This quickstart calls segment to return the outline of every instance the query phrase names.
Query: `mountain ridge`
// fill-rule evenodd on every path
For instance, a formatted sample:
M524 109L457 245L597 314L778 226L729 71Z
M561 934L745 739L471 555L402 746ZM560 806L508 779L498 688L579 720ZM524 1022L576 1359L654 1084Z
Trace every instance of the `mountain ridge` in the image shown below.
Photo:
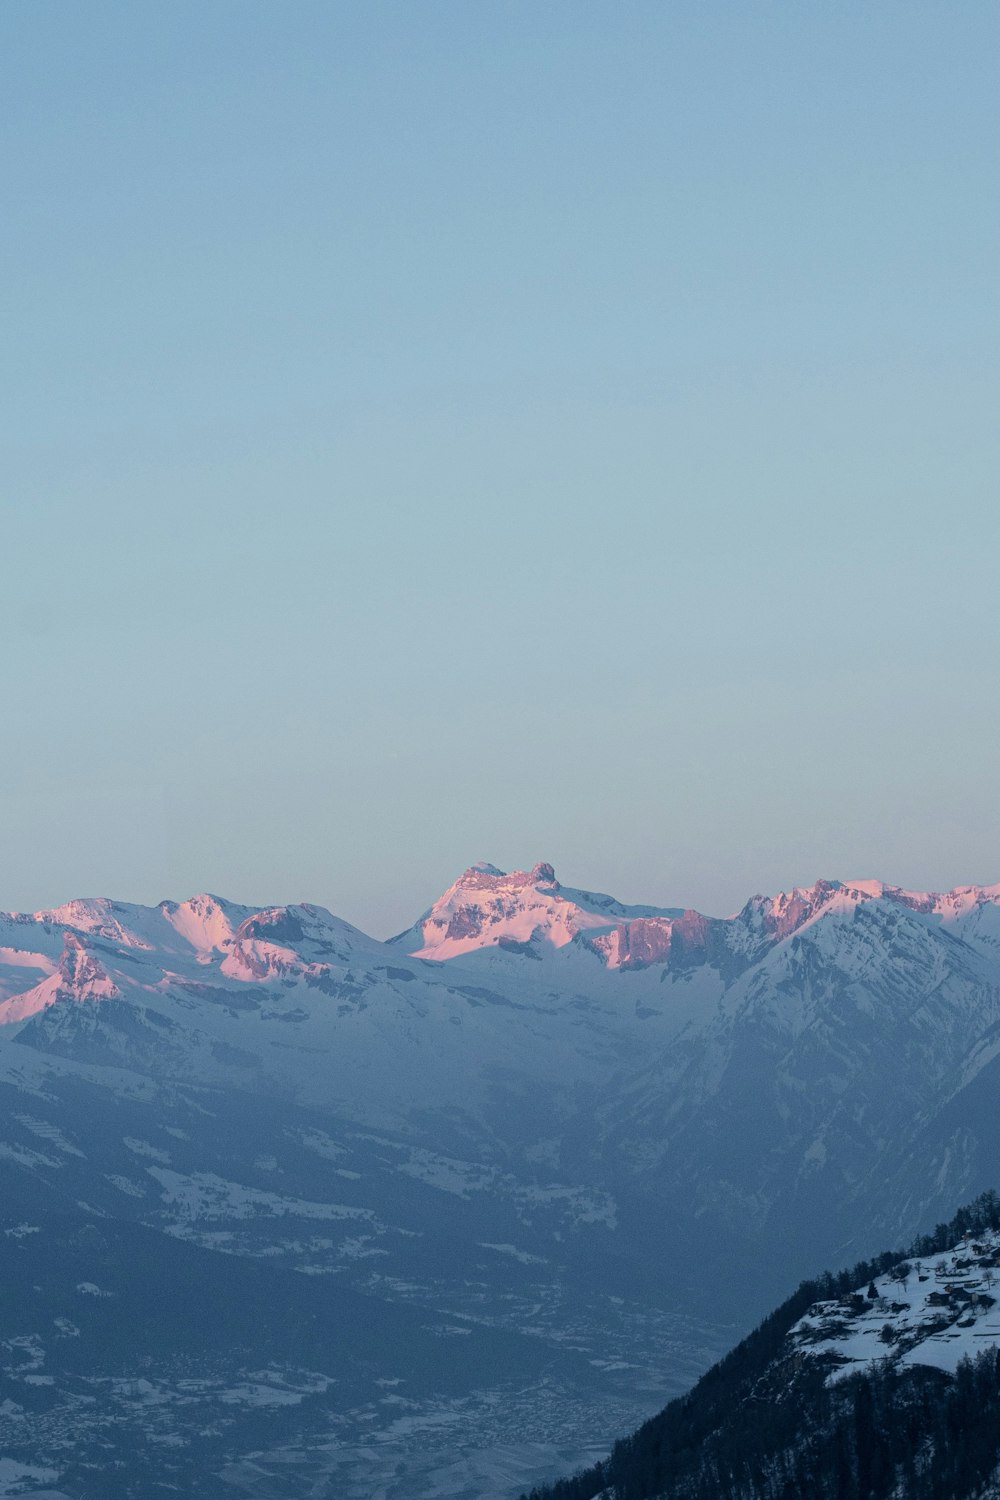
M810 886L751 896L737 912L719 918L691 908L622 903L612 896L560 885L552 865L541 861L528 870L506 872L485 861L468 867L410 928L384 941L371 937L319 905L307 902L255 907L203 892L182 901L164 900L151 907L106 897L74 898L58 907L0 913L0 928L63 928L132 947L150 949L149 924L158 917L205 956L237 942L246 923L275 926L280 914L306 913L309 919L340 930L345 939L366 946L403 948L409 956L444 962L499 945L515 952L543 940L558 949L578 940L591 947L611 967L668 960L675 930L688 948L707 950L706 934L744 931L747 944L755 934L783 940L817 919L873 901L883 901L918 914L958 923L987 907L1000 908L1000 884L968 884L942 892L911 890L877 880L818 879ZM1000 924L989 940L1000 947ZM633 931L646 942L631 943Z

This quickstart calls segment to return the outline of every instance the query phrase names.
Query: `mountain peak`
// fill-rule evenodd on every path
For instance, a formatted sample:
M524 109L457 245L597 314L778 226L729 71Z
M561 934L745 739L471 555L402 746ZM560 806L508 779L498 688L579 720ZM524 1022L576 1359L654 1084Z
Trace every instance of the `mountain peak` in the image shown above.
M459 878L450 890L491 888L495 886L520 887L542 883L554 886L558 884L553 866L547 862L536 863L530 870L505 871L487 861L481 861L469 867Z
M606 894L560 886L552 863L536 862L530 870L502 871L492 864L480 863L465 871L414 927L393 940L419 958L449 959L487 948L523 952L531 945L543 944L552 949L562 949L579 937L611 932L617 923L638 919L672 920L683 915L679 909L626 906Z
M84 938L77 932L67 931L64 935L64 950L57 969L59 997L77 1000L89 1000L120 997L120 992L105 968L92 952Z
M105 897L74 899L58 907L38 911L33 914L34 921L88 934L126 947L148 949L150 944L126 923L137 909Z

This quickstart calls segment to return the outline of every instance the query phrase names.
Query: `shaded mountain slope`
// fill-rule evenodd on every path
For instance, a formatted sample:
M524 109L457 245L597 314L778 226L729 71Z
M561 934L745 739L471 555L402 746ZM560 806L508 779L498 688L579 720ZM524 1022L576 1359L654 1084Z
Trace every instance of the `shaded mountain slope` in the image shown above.
M990 1191L905 1251L888 1252L841 1273L805 1283L696 1385L614 1448L609 1457L574 1477L532 1490L523 1500L793 1500L816 1496L831 1500L969 1500L992 1494L1000 1460L1000 1326L992 1293L1000 1250L1000 1198Z

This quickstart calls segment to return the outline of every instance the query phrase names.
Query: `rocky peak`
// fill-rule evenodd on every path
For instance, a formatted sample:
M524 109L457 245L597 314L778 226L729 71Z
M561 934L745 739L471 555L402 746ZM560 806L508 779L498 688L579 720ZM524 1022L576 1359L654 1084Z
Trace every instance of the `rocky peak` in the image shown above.
M57 998L81 1001L119 998L120 991L106 970L79 934L67 930L64 939L64 949L55 976L58 982L55 988Z
M443 899L456 890L491 890L502 887L516 889L542 884L557 888L558 884L553 866L546 862L536 863L531 870L506 872L488 862L479 862L465 871Z

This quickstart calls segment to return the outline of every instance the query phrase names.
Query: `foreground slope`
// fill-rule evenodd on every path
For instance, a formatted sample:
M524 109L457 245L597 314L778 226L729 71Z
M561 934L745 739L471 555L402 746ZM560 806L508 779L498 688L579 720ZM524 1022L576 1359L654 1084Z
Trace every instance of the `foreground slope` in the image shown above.
M847 1500L982 1500L1000 1493L1000 1322L995 1294L1000 1256L1000 1197L989 1191L904 1254L890 1251L841 1274L808 1282L700 1380L689 1395L675 1401L589 1470L522 1496L522 1500L789 1500L811 1497Z

